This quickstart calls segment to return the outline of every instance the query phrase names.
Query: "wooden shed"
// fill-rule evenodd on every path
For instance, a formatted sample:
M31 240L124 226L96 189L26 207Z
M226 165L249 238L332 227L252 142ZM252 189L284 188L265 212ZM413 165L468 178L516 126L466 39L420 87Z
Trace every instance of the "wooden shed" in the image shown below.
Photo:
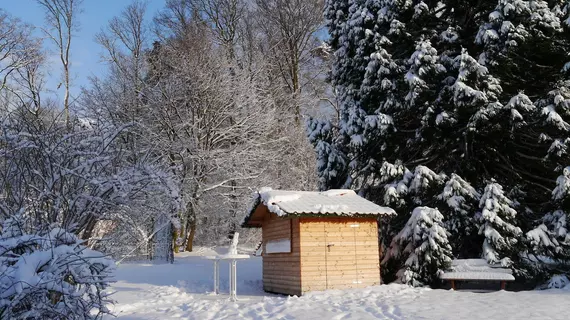
M380 284L380 263L378 241L378 215L394 214L394 210L379 206L359 196L353 190L331 190L324 192L269 190L262 190L256 195L252 208L242 223L244 227L262 227L263 285L265 291L293 295L301 295L306 292L333 289L360 288Z

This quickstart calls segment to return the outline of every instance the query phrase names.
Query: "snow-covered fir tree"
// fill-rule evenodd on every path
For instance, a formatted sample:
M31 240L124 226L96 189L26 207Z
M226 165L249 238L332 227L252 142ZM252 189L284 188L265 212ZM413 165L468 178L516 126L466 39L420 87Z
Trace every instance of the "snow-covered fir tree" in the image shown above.
M477 223L475 217L475 212L477 211L480 195L471 185L456 174L452 174L446 183L442 193L438 195L438 199L443 202L440 206L444 217L444 226L449 233L450 243L453 249L454 255L461 258L471 256L478 251L478 234Z
M380 167L380 173L385 182L384 198L383 199L384 203L401 212L411 212L417 206L430 205L436 197L439 190L443 187L446 176L442 174L438 174L424 166L417 166L413 172L409 170L400 163L393 164L386 162ZM390 225L382 225L383 233L390 235L395 235L404 225L409 217L405 215L399 215L392 220ZM431 201L426 199L432 199Z
M405 79L410 88L409 92L406 96L406 101L410 108L412 108L418 104L415 103L419 101L429 106L428 101L435 101L434 91L430 90L427 79L432 79L445 72L446 68L441 63L436 49L431 44L430 40L420 40L416 46L416 50L412 55L408 62L411 66L406 74Z
M398 208L405 208L406 205L413 204L419 205L423 204L423 199L432 198L439 188L443 186L446 176L435 172L424 166L417 166L413 172L409 170L401 164L392 164L385 162L382 166L380 173L386 174L386 177L393 176L393 181L385 184L385 193L384 201L393 207Z
M403 283L415 286L431 285L436 284L439 280L438 276L450 266L453 257L445 228L443 226L443 216L437 209L426 207L418 207L413 210L409 219L404 227L393 239L389 249L383 258L383 263L398 261L398 267L397 278Z
M545 142L550 144L548 150L547 158L558 164L558 167L563 167L568 164L567 160L570 152L570 81L563 81L558 83L554 89L547 94L546 98L542 99L538 101L543 123L549 130L541 134L540 139Z
M522 233L521 229L516 226L516 218L517 214L516 210L512 208L512 201L505 196L501 185L491 182L486 187L480 201L480 212L478 218L480 225L479 233L485 237L482 247L482 256L491 264L496 264L500 263L503 266L511 266L513 260L520 252L521 237Z
M557 185L553 192L552 206L553 211L547 214L540 220L541 224L531 231L527 232L526 236L532 248L532 254L538 257L543 256L566 265L566 270L570 275L570 268L567 267L570 260L570 236L569 227L566 221L570 221L570 167L562 169L562 173L557 180Z
M309 141L314 144L318 154L317 167L319 171L320 185L337 185L346 181L347 167L347 161L346 156L343 151L346 148L338 148L342 146L335 143L335 128L331 121L312 118L307 121L309 137Z
M500 229L505 226L488 217L483 224L509 241L539 226L548 212L555 212L551 197L560 170L568 165L567 158L570 145L570 83L567 79L570 74L570 7L563 1L484 0L468 4L455 1L344 1L328 0L325 7L325 16L330 33L329 43L335 55L330 79L339 95L341 116L335 132L326 138L327 148L317 147L318 159L330 161L322 168L334 168L344 179L322 179L321 188L348 187L356 189L376 203L394 206L401 214L386 227L393 231L381 233L387 244L408 219L412 208L419 205L439 208L449 229L454 225L468 225L476 212L477 194L483 194L481 210L505 219L512 228ZM460 191L438 186L437 192L415 194L409 190L412 177L418 165L451 177L458 176L471 188ZM473 238L454 238L454 251L462 257L478 257L483 249L483 233ZM516 265L519 260L514 249L493 241L493 232L489 231L485 250L490 261L511 257ZM498 212L486 207L487 198L503 201ZM449 207L456 197L466 198L459 207ZM342 150L342 162L327 152ZM499 189L507 191L512 200L498 193ZM399 164L387 171L383 163ZM495 180L490 191L486 183ZM321 142L318 138L312 141L316 147ZM384 176L390 170L398 174ZM320 169L321 178L328 171ZM449 180L449 187L458 183ZM465 245L481 241L470 247Z
M570 167L567 167L562 170L562 174L558 177L556 182L556 186L552 193L554 201L559 202L562 207L567 208L570 203Z

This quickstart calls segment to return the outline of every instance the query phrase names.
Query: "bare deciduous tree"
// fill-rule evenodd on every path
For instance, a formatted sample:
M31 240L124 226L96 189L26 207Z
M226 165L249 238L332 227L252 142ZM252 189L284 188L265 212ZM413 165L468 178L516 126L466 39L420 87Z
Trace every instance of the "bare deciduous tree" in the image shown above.
M166 44L159 54L171 68L153 85L148 94L152 118L155 125L155 140L159 141L165 155L180 179L187 200L186 209L183 215L186 249L191 250L204 198L208 193L217 192L232 194L233 190L245 188L243 184L259 176L264 169L255 162L270 154L263 154L263 147L276 142L264 139L266 133L271 131L272 116L271 105L262 103L265 98L255 91L259 86L257 78L252 78L250 74L243 72L228 60L224 51L214 45L197 30L194 34L190 33L183 39ZM203 28L199 23L195 28Z
M244 18L245 5L244 1L240 0L190 0L192 5L193 10L201 14L202 18L209 24L214 33L216 40L225 48L228 53L228 58L231 60L235 59L235 52L237 41L239 36L240 20Z
M111 108L105 108L101 110L108 113L106 118L116 123L141 123L143 116L143 91L145 87L145 78L147 74L146 65L148 45L148 28L145 20L146 4L141 1L134 1L123 10L120 15L111 19L107 27L102 29L94 38L104 49L103 59L107 64L114 83L103 88L105 94L111 93L115 95ZM123 137L128 148L134 152L141 147L141 127L137 126L130 134Z
M9 102L13 107L18 106L22 106L26 107L33 113L37 113L41 105L40 92L43 84L43 80L40 69L43 64L44 56L41 50L41 40L32 36L33 27L25 24L7 14L0 11L0 91L6 91L12 98Z
M272 56L277 72L280 76L285 86L293 96L294 100L298 98L303 88L302 73L312 58L310 50L317 46L316 35L323 25L322 13L323 5L323 0L256 0L260 30L261 29L267 41L266 51ZM293 111L299 124L301 114L301 107L299 103L295 103Z
M96 41L105 49L104 61L108 62L111 67L123 77L130 81L133 88L136 94L140 93L143 86L145 51L148 39L147 30L144 19L146 12L146 4L141 1L134 1L126 7L118 17L112 18L107 27L96 35Z
M70 102L70 88L71 84L70 65L71 44L74 31L78 28L77 16L80 12L80 8L83 0L37 0L38 4L44 9L47 27L44 32L57 48L63 71L64 98L63 104L66 122L69 127L70 124L70 112L69 108Z
M1 89L5 88L9 77L13 72L25 66L33 61L33 58L26 54L26 50L33 49L27 45L31 45L31 36L32 28L29 26L22 23L17 19L13 18L0 10L0 65Z
M159 162L169 167L176 180L184 206L179 213L182 222L179 230L181 243L186 250L191 251L195 240L202 244L216 244L237 229L252 190L259 186L269 185L286 188L313 189L316 181L312 151L306 140L303 128L295 123L295 113L289 108L292 92L280 87L284 82L269 80L276 69L273 56L262 51L266 41L257 24L251 2L236 0L170 0L163 11L156 16L154 29L159 40L151 46L135 30L143 30L142 14L133 14L133 4L118 18L112 20L110 26L97 36L97 41L103 45L110 68L110 78L94 79L92 88L84 93L86 106L99 112L92 113L93 118L114 123L136 122L138 144L136 149L145 150ZM136 114L135 102L145 111Z

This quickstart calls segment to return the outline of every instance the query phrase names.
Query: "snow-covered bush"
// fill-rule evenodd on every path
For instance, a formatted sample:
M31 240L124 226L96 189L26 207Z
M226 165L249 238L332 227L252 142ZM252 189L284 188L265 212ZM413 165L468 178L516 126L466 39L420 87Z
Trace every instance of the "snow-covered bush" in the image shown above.
M392 260L399 261L400 268L397 274L398 279L403 283L415 286L432 285L439 282L439 275L450 266L453 258L450 245L447 237L447 233L443 226L443 217L437 209L426 207L417 207L413 211L411 216L405 226L393 239L390 247L383 260L383 264L387 264Z
M545 288L550 289L561 289L566 287L570 285L570 281L568 277L565 275L555 275L550 278L548 282L546 283Z
M526 233L526 237L534 254L547 256L555 260L564 260L570 258L568 249L570 248L570 235L567 230L567 216L561 209L544 216L540 225Z
M105 290L111 280L114 267L113 261L102 254L86 247L77 236L55 225L40 229L35 229L24 215L23 210L3 222L0 237L0 319L96 319L109 312L107 306L111 301Z
M123 139L130 135L135 124L116 125L92 122L87 126L79 119L74 119L70 128L54 114L46 112L43 118L30 117L25 110L16 109L5 115L5 119L0 125L0 129L3 133L0 139L0 159L4 169L0 173L0 181L5 187L0 208L0 220L25 207L27 215L41 228L54 223L88 241L88 246L98 248L119 257L139 246L145 247L154 231L155 221L164 215L174 220L183 206L178 185L173 182L172 174L161 164L151 157L139 157L122 147Z

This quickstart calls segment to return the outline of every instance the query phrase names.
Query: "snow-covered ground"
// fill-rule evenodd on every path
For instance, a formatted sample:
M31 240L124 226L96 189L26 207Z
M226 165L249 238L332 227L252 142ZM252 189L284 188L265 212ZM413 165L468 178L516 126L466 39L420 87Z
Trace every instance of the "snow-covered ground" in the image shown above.
M238 302L230 302L226 293L228 289L228 267L226 263L221 264L220 276L222 294L216 296L210 293L213 289L212 262L199 256L213 253L208 250L202 250L196 254L179 254L174 264L121 264L117 271L117 282L113 285L114 299L118 302L112 309L119 319L455 319L567 319L570 312L570 290L548 290L544 291L475 293L469 292L412 288L400 285L385 285L362 289L339 291L314 292L301 297L290 297L268 294L262 291L261 272L261 259L257 257L238 263Z

